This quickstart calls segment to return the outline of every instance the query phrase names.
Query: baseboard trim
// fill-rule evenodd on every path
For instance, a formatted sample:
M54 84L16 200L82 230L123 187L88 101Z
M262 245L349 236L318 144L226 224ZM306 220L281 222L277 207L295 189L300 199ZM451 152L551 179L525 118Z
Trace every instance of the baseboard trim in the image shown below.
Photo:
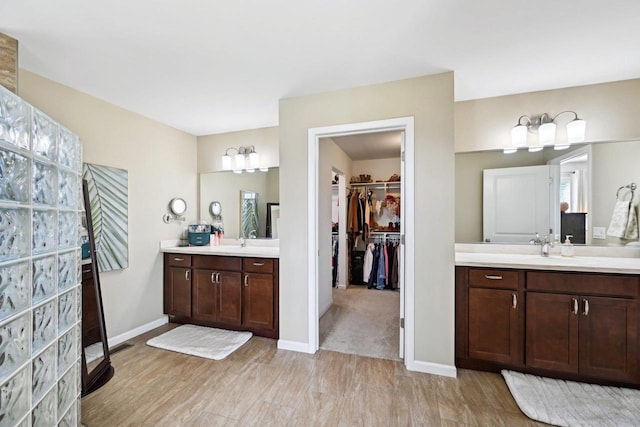
M455 366L451 365L447 365L428 362L420 361L413 361L407 368L407 370L420 372L430 374L455 378L457 377L457 370Z
M280 339L277 343L277 347L278 349L294 351L304 353L310 354L314 354L316 351L311 351L310 346L308 343L284 340Z
M163 316L163 317L153 321L140 326L124 333L107 339L109 347L113 347L118 345L130 339L147 332L158 327L168 323L168 316Z

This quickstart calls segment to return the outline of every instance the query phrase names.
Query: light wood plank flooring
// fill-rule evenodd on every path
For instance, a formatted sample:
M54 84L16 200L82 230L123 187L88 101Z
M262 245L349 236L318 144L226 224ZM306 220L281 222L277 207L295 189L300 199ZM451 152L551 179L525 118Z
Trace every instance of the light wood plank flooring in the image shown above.
M274 340L255 337L225 360L214 361L145 346L145 341L176 326L166 325L130 341L134 346L112 355L115 377L98 391L82 399L82 422L89 427L112 426L434 426L525 426L542 425L529 420L518 408L500 375L460 369L458 379L447 378L407 371L400 362L321 350L314 355L278 350Z

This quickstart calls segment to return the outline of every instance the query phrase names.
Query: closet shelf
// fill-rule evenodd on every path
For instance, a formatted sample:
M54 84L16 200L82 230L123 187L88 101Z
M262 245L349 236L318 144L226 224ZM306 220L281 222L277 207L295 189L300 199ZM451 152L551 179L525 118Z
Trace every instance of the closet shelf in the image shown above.
M386 190L390 188L396 189L400 189L401 185L401 181L386 181L382 182L358 183L351 183L347 185L351 188L363 188L382 189Z

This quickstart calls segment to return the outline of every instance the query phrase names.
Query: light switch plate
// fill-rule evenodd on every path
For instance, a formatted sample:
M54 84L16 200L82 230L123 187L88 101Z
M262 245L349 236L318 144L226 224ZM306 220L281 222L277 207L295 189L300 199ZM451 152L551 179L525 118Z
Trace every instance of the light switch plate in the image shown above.
M593 227L593 238L596 239L604 239L606 238L605 227Z

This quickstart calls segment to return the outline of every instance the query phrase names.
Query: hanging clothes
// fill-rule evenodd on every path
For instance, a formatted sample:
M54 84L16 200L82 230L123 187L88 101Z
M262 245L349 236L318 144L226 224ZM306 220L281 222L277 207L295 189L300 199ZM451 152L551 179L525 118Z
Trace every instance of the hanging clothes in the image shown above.
M374 245L372 260L372 266L370 274L367 282L369 290L377 286L377 281L379 265L380 257L379 245Z
M375 245L371 243L368 243L364 258L363 269L363 280L362 278L363 283L368 283L372 268L373 264L373 253Z
M349 197L348 206L348 213L347 230L352 233L358 234L360 231L358 219L358 191L353 191Z
M379 259L377 275L376 289L380 290L384 289L386 277L385 272L385 266L386 268L385 260L385 254L384 245L380 245L379 254Z
M392 262L392 268L391 289L398 289L399 279L399 266L400 264L399 259L400 255L400 251L397 244L394 245L394 254Z

